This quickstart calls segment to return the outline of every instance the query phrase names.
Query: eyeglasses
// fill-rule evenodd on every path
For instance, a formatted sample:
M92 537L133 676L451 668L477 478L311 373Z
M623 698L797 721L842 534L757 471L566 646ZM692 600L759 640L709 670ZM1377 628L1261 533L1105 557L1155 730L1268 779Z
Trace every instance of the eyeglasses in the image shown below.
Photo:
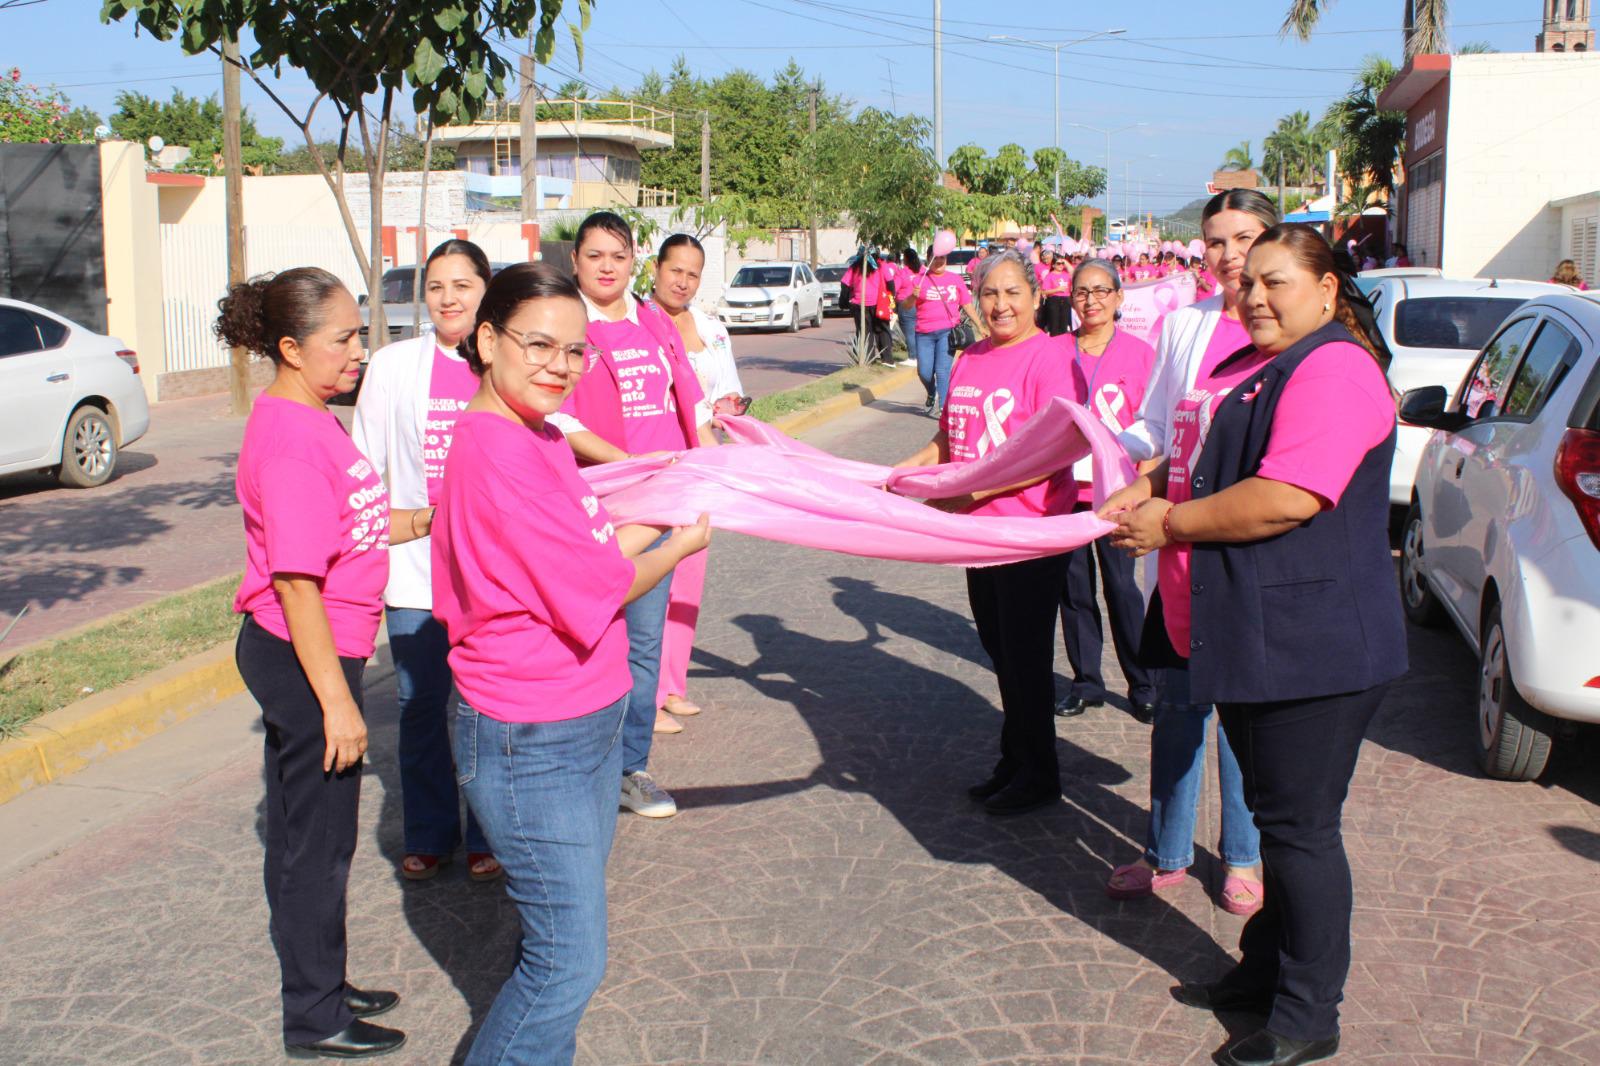
M1095 287L1093 288L1079 288L1072 291L1072 299L1079 302L1103 302L1118 290L1108 287Z
M583 343L563 347L541 334L531 334L525 337L518 336L497 323L491 323L494 329L521 348L524 361L529 368L535 371L547 368L560 356L565 356L565 367L569 373L580 374L586 369L590 362L600 356L600 349L591 344Z

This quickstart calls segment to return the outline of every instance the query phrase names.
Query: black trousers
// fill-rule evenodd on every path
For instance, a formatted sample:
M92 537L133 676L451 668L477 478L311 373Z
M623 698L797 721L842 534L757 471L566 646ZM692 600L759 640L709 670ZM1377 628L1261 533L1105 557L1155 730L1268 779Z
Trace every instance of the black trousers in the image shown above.
M1059 336L1071 331L1071 308L1070 299L1065 296L1047 296L1044 301L1044 327L1051 336Z
M270 634L247 616L236 643L236 662L248 689L260 705L265 732L265 845L264 884L271 917L270 932L281 968L284 1041L304 1044L325 1038L345 1028L354 1018L343 1000L346 987L346 886L356 843L361 763L342 773L324 773L325 737L321 707L290 643ZM363 659L339 659L351 691L360 707Z
M866 307L864 313L867 343L877 359L886 360L892 355L892 329L889 321L878 318L874 308ZM849 308L851 322L858 333L863 316L863 309L853 303Z
M1096 594L1096 559L1104 587L1114 646L1119 665L1128 684L1128 696L1134 705L1156 701L1155 673L1139 662L1140 637L1145 624L1145 605L1135 579L1135 560L1103 538L1067 553L1068 563L1060 600L1064 644L1073 674L1073 695L1088 700L1103 699L1107 692L1101 667L1104 639L1100 609Z
M1342 810L1363 737L1387 689L1387 684L1352 694L1273 703L1217 704L1221 721L1241 767L1245 797L1261 835L1265 904L1246 924L1241 935L1242 962L1225 978L1226 983L1254 995L1272 995L1273 1007L1267 1025L1273 1032L1295 1039L1323 1039L1338 1032L1338 1008L1351 958L1352 881L1341 832Z
M993 662L1001 697L1003 716L1000 759L995 774L1032 779L1060 787L1054 712L1054 655L1056 608L1066 566L1065 554L1034 560L966 571L969 599L980 642Z

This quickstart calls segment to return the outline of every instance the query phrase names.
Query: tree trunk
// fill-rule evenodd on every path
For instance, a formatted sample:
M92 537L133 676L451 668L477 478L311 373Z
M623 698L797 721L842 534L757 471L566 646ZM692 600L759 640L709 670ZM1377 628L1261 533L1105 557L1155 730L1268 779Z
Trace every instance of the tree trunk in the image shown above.
M431 151L434 138L434 123L429 117L423 151L423 171L421 176L416 246L416 265L413 277L412 318L414 335L420 335L421 298L424 280L423 273L427 250L427 200L431 161Z
M369 251L366 265L369 316L368 331L368 356L388 343L388 327L383 302L382 279L384 271L383 252L383 194L386 169L386 153L393 97L393 89L385 89L376 142L374 146L366 110L358 112L358 127L361 133L366 160L369 191Z

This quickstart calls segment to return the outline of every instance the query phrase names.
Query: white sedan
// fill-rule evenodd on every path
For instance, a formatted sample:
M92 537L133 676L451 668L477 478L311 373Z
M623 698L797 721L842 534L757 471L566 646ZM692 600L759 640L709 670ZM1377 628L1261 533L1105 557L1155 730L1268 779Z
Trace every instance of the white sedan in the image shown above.
M778 328L796 332L805 324L821 326L824 313L823 287L807 263L774 261L744 265L736 272L716 309L719 320L729 328L752 327Z
M1433 431L1423 450L1403 534L1400 576L1405 611L1422 625L1450 619L1480 657L1476 726L1480 763L1491 777L1526 781L1539 777L1565 722L1600 723L1600 297L1569 293L1531 300L1515 311L1471 364L1453 394L1436 385L1408 391L1401 402L1401 420Z
M1536 282L1444 278L1424 268L1402 268L1362 273L1357 284L1367 291L1379 328L1393 356L1387 375L1397 393L1434 384L1454 388L1463 372L1496 329L1523 301L1550 293L1568 291L1564 286ZM1416 427L1401 426L1391 471L1391 504L1399 508L1409 504L1416 469L1429 432Z
M144 435L149 425L149 406L138 376L138 355L117 338L101 335L42 308L16 300L0 299L0 475L41 469L54 471L64 486L92 488L113 476L121 448Z

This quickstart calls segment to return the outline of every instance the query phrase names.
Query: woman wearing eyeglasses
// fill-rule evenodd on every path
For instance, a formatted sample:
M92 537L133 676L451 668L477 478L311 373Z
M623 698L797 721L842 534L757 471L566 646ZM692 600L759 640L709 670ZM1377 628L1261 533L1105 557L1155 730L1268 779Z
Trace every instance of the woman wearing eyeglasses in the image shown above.
M458 780L507 874L507 892L518 908L524 934L517 966L497 996L466 1059L469 1064L572 1061L577 1025L606 968L606 867L615 827L624 724L633 679L625 608L664 583L676 563L710 543L708 518L669 534L646 525L614 528L551 419L579 383L604 363L586 339L586 308L573 281L544 264L517 264L496 275L478 308L476 325L460 348L482 385L457 422L433 529L433 611L449 632L450 664L460 693L454 747Z
M1128 554L1112 549L1105 537L1068 553L1067 575L1060 602L1064 641L1073 675L1072 688L1056 705L1056 715L1070 718L1104 702L1107 692L1101 668L1104 637L1096 589L1096 559L1104 589L1116 654L1128 686L1128 697L1136 717L1147 722L1155 715L1156 697L1154 675L1139 659L1139 638L1144 622L1144 600L1135 580L1135 566ZM1116 434L1134 423L1156 358L1149 344L1116 327L1124 296L1114 265L1103 259L1090 259L1073 274L1070 300L1080 323L1068 341L1077 396ZM1080 464L1076 511L1092 508L1093 491L1087 462Z
M668 453L716 443L710 425L713 416L673 322L654 304L636 299L629 290L635 254L632 232L624 218L603 210L590 215L579 225L573 255L575 277L589 316L588 339L597 351L596 364L572 391L553 420L582 464L602 464L645 454ZM670 577L629 605L627 618L633 686L623 736L625 753L619 802L628 809L647 818L666 818L678 813L674 800L647 772L656 719L661 652L671 584Z

